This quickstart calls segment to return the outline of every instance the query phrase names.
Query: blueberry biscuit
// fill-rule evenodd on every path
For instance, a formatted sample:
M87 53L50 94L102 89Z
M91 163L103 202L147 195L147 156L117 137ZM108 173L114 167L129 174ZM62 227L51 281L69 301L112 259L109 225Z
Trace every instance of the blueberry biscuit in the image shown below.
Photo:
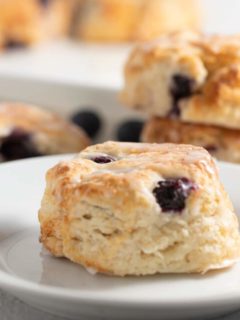
M0 106L0 161L14 160L44 155L78 152L89 145L89 140L85 133L79 128L74 125L67 122L58 116L52 113L33 106L14 103L2 103Z
M144 40L154 38L165 32L194 28L198 27L198 17L195 0L81 0L80 14L77 20L75 31L76 36L87 41L103 41L108 42L139 40Z
M148 121L143 130L141 140L147 143L164 143L168 142L172 143L189 144L200 146L206 149L215 157L219 160L236 163L240 163L240 130L231 129L207 125L194 124L181 122L171 119L167 119L155 117Z
M92 270L121 276L130 275L145 275L159 273L180 273L201 272L230 266L239 258L240 241L237 218L234 213L232 205L219 179L215 164L208 152L201 148L187 145L164 144L160 145L108 142L103 144L89 147L83 151L73 160L62 162L49 170L46 177L47 185L39 213L41 228L41 242L55 256L67 258Z
M125 73L125 87L122 94L122 99L125 104L132 108L140 110L150 115L173 118L188 122L208 124L238 129L240 128L240 36L206 36L195 33L181 32L163 36L158 40L138 46L132 53L127 63Z
M59 35L65 34L69 29L71 18L71 14L72 0L0 0L0 47L8 48L23 47L30 45L46 38L50 38Z

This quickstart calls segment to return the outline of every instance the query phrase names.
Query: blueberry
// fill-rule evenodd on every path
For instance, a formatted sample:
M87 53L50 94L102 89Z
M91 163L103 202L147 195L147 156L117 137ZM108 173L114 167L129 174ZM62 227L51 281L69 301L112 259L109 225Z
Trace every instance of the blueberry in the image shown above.
M139 142L140 140L141 133L143 128L144 122L140 120L131 120L121 123L117 130L117 138L119 141L128 142Z
M26 48L27 44L26 46L26 43L19 41L10 39L8 40L4 43L4 47L9 50L18 49Z
M168 115L168 117L173 118L179 118L180 114L181 114L180 109L177 102L174 102L172 107Z
M98 114L92 111L84 110L82 110L73 115L71 119L72 119L72 122L85 130L88 135L92 138L94 138L99 131L100 130L102 121L101 120Z
M175 179L171 178L163 181L158 182L158 186L152 191L155 197L163 212L170 212L168 211L181 212L185 207L187 198L188 198L191 192L197 189L197 187L195 183L186 178L179 178Z
M180 99L185 98L186 98L192 95L194 91L194 80L186 76L179 74L175 74L172 79L172 83L171 85L170 92L172 97L173 105L172 109L169 114L169 116L178 117L180 116L180 111L179 106L178 104Z
M213 153L217 151L218 148L214 145L212 143L211 145L207 145L204 147L209 153Z
M108 156L103 155L99 155L99 156L92 157L91 160L99 164L104 164L109 163L117 160L111 156L107 155Z
M188 97L192 95L193 93L194 84L194 80L186 76L178 74L177 74L173 76L172 80L171 93L175 101L177 101L180 99Z
M10 135L2 139L0 146L0 153L6 161L15 160L39 156L41 155L36 149L31 139L31 135L23 130L19 128L15 128L11 133Z
M39 0L39 3L43 6L48 6L50 1L51 0Z

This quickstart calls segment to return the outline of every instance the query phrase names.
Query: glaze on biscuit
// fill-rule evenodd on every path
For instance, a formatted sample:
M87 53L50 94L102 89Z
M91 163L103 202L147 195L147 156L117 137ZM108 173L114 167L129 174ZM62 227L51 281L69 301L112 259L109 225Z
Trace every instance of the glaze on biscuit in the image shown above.
M201 148L188 145L160 144L143 144L108 142L87 148L72 160L61 162L49 170L46 177L47 183L39 214L41 229L41 242L53 254L59 257L63 256L89 269L119 276L132 275L145 275L159 273L175 273L206 272L213 269L224 268L233 264L239 257L240 240L238 228L238 221L229 198L220 182L215 164L208 152Z

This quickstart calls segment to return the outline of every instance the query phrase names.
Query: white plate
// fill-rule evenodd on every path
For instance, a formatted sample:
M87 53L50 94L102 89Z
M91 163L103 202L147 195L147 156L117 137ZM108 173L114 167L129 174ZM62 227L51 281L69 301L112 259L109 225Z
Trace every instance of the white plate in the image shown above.
M55 156L8 163L0 166L0 180L2 185L0 195L0 286L24 301L38 308L60 315L77 319L82 315L92 318L101 319L142 319L146 320L155 319L161 320L172 319L185 319L218 315L239 308L240 296L240 263L223 272L217 272L204 275L190 275L174 276L161 275L139 278L117 278L100 275L93 276L87 273L83 268L64 259L58 259L54 258L42 248L38 241L39 233L37 214L44 188L44 177L46 170L60 160L69 156ZM236 209L240 214L240 202L239 198L240 182L240 166L225 164L220 164L221 177L234 203Z
M63 82L66 84L76 84L81 85L86 84L92 86L100 86L112 88L119 88L122 83L122 68L128 56L131 45L121 44L92 44L82 43L78 41L64 40L65 39L47 43L43 43L33 48L8 51L4 53L1 52L0 61L0 72L1 76L17 77L20 81L26 79L44 81Z

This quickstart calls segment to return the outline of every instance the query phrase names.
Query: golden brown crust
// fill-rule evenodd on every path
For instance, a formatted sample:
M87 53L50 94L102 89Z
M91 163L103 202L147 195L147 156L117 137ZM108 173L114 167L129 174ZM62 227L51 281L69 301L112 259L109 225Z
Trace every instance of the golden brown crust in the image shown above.
M187 145L164 144L160 145L108 142L103 144L89 147L72 160L60 163L48 171L46 188L39 213L41 228L41 241L54 255L63 256L88 268L101 272L123 276L128 274L139 275L173 272L205 272L210 269L226 267L239 258L239 248L240 242L237 219L233 212L232 205L219 180L214 161L204 149ZM179 178L181 177L189 178L197 186L186 201L186 207L181 213L163 212L152 193L158 182L170 178ZM101 155L114 157L115 161L104 164L95 163L92 159Z
M240 163L240 130L236 130L218 127L214 126L185 123L174 120L155 117L147 122L142 133L142 141L148 143L171 143L190 144L200 146L207 149L213 156L220 160L238 163Z
M215 125L239 129L240 127L240 36L206 36L195 33L183 32L185 33L175 33L163 37L156 41L137 47L132 53L127 63L125 71L125 87L122 94L122 99L125 104L132 108L141 110L151 115L163 117L168 117L174 113L174 107L176 112L176 105L178 109L177 113L180 120L188 122L192 122ZM180 76L191 81L191 87L189 91L185 96L176 98L173 93L174 79L175 76ZM178 90L182 90L179 86Z
M0 47L19 45L19 46L30 45L37 42L42 39L64 34L69 30L71 15L72 0L50 0L48 4L44 5L40 0L0 0Z
M49 111L34 106L17 103L0 103L0 139L7 137L12 131L20 129L29 134L37 150L41 154L54 154L78 152L89 145L90 141L84 132L79 128L63 119L57 115Z
M81 38L88 41L118 41L145 40L154 38L163 33L168 32L192 28L197 28L199 25L197 9L196 3L191 0L106 0L82 0L79 18L76 28L76 35Z

